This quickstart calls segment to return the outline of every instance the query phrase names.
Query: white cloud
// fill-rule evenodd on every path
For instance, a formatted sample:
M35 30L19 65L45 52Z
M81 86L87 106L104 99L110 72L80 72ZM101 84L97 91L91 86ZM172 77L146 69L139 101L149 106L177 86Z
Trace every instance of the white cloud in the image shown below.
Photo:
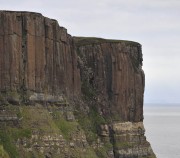
M180 1L178 0L111 0L60 0L62 1L54 0L25 0L27 1L19 0L0 0L0 9L5 10L26 10L39 12L48 17L58 20L60 25L66 27L71 35L94 36L109 38L132 40L140 42L143 46L144 62L144 67L146 75L146 85L145 102L162 101L165 97L164 102L175 100L180 102L180 97L177 95L180 94L180 88L179 84L180 76L178 69L180 65L179 61L180 57L180 52L179 54L180 47L179 43L180 39Z

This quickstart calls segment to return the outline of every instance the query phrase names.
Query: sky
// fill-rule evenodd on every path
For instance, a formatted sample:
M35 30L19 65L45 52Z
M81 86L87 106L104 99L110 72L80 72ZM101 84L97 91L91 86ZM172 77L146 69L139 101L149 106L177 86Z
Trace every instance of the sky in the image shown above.
M74 36L85 36L106 38L136 41L142 44L142 49L144 61L143 62L143 67L146 77L146 83L144 101L146 103L180 103L180 61L180 18L180 0L25 0L0 0L0 10L30 11L42 13L44 16L58 20L60 26L62 26L68 29L68 33Z

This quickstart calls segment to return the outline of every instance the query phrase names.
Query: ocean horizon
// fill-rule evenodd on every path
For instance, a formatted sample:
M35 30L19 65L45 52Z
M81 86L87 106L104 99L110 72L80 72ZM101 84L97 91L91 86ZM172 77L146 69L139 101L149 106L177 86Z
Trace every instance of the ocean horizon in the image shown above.
M145 104L144 107L144 124L146 131L145 135L147 139L150 143L153 150L157 157L158 158L180 158L180 135L179 137L180 129L179 123L180 119L180 104Z

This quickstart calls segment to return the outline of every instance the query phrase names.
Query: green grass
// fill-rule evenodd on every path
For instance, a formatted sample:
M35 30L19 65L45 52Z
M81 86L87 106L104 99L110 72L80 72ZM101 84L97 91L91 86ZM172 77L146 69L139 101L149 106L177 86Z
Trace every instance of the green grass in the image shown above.
M7 94L8 96L12 96L14 98L19 100L20 96L20 94L16 91L8 91Z
M32 134L32 133L30 129L24 129L14 128L10 128L9 130L9 134L10 132L12 139L13 137L13 140L17 141L19 137L20 138L25 138L23 137L30 138Z
M96 44L107 43L124 43L130 45L136 45L134 46L139 45L141 44L138 43L133 41L121 40L106 39L93 37L73 37L74 41L75 41L75 45L78 47L92 44Z
M37 105L39 106L21 106L21 114L23 118L21 123L23 128L28 129L41 131L42 134L47 133L58 133L59 130L53 120L47 109L41 105Z
M93 149L89 147L89 148L86 149L86 151L83 151L83 150L79 148L80 149L76 149L72 151L73 155L74 158L99 158L96 154Z
M18 158L19 156L19 155L16 148L14 142L13 144L13 139L7 131L0 131L0 144L3 145L4 148L7 152L11 158Z
M10 105L5 108L10 111L14 114L17 114L18 118L22 118L19 122L18 126L13 126L6 124L0 132L0 153L1 155L5 153L5 151L8 153L9 157L14 158L25 157L29 158L34 156L35 157L42 157L38 151L34 151L29 153L20 148L17 148L16 145L17 140L23 138L31 138L33 132L36 131L40 132L41 135L52 134L62 134L64 138L69 143L73 137L74 132L81 130L81 132L84 132L86 136L89 143L97 142L98 134L97 134L100 124L106 124L105 120L98 112L96 106L90 107L88 115L82 113L82 111L77 111L78 121L67 121L63 112L59 108L55 106L51 106L46 108L39 104L33 106L27 106L23 105L19 106L14 106ZM86 151L82 150L82 148L76 147L68 151L72 153L75 151L77 153L77 157L88 158L96 158L98 157L96 153L92 147L89 146L85 147ZM99 153L103 153L100 155L105 155L108 148L104 147L99 149ZM26 146L27 148L32 146L28 142L27 144L31 146ZM8 158L7 156L3 158Z
M78 117L78 121L81 126L85 132L87 140L91 145L95 140L96 142L97 138L96 128L91 119L92 118L90 118L86 115L82 115L78 114L77 117Z
M63 136L66 140L70 140L71 138L71 133L75 131L77 128L77 124L78 126L77 122L70 122L66 120L62 117L60 119L56 120L55 119L55 123L60 130Z
M95 107L90 107L89 112L88 114L84 114L84 113L78 110L75 114L77 119L78 119L78 123L80 124L82 128L85 132L87 139L87 140L91 145L94 142L96 142L98 137L99 127L100 125L105 124L106 124L106 122L104 118L99 114L96 107L94 106Z
M96 154L97 154L99 158L103 158L107 157L107 152L110 150L112 150L113 146L110 142L105 143L102 147L101 147L96 150Z
M18 152L16 148L15 143L19 138L25 138L23 137L30 138L31 136L31 131L29 129L25 129L13 128L8 127L7 126L6 131L0 131L0 145L1 143L4 147L4 148L7 152L11 158L18 158L19 156Z
M9 158L9 155L8 154L4 149L2 145L0 145L0 157L3 158Z
M115 148L117 149L121 149L132 148L133 146L134 145L128 142L116 142L114 145Z
M83 158L98 158L94 151L92 149L88 149L86 153L84 154Z
M11 158L18 158L19 156L18 151L15 145L15 142L20 138L25 138L23 137L30 138L31 136L31 130L29 129L25 129L16 127L12 127L6 126L6 128L0 131L0 144L2 144L4 148L7 152Z
M23 106L25 105L18 106L14 106L10 105L6 107L6 110L13 114L17 113L18 118L22 118L19 122L18 126L15 127L7 124L3 127L3 131L0 131L0 144L2 144L4 148L11 158L18 158L20 152L20 155L25 154L24 157L28 157L29 153L28 152L20 151L17 149L15 144L18 139L25 138L31 138L32 132L33 130L41 132L42 135L48 133L55 133L59 134L61 132L60 131L52 119L52 118L47 109L40 105L36 106ZM37 155L36 151L34 154Z

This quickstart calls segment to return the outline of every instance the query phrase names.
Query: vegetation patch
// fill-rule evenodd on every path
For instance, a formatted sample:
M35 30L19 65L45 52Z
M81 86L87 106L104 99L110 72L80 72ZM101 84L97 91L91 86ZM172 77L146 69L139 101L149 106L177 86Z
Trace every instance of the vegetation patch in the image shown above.
M132 148L133 146L134 145L128 142L115 142L114 145L115 149L121 149Z
M84 96L84 99L88 101L93 99L96 95L97 94L95 88L94 89L92 85L89 85L91 84L87 81L83 81L81 86L81 90Z
M4 104L6 99L5 100L5 96L1 93L0 94L0 104Z
M92 148L87 148L86 151L81 150L83 149L78 149L77 151L77 149L72 152L73 153L73 157L76 158L99 158L96 154Z
M20 138L25 138L23 137L30 138L32 134L32 133L30 129L24 129L14 128L10 128L9 130L9 134L10 132L12 139L13 137L13 140L17 141L19 137Z
M82 46L93 44L109 43L124 43L130 45L141 45L138 43L133 41L121 40L106 39L93 37L74 37L75 44L77 47Z
M52 114L56 115L56 119L54 119L54 121L57 127L59 128L63 135L65 139L69 140L71 137L71 133L76 130L78 125L77 122L73 121L74 122L67 121L60 112L55 112Z
M4 149L2 145L0 145L0 157L3 158L9 158L9 155L8 154Z
M21 106L21 113L22 117L21 126L26 129L36 130L41 131L42 135L44 133L48 133L57 132L57 134L59 130L53 120L49 112L46 108L39 104L40 105L32 106Z
M91 145L94 142L96 142L98 137L97 132L98 134L100 125L105 124L106 124L106 122L104 118L99 114L97 109L94 105L93 107L90 107L89 112L88 114L84 114L84 113L78 110L75 114L77 119L78 119L78 121L81 126L85 132L87 139L87 140Z
M11 158L18 158L19 156L19 155L15 146L14 141L13 143L13 138L11 136L9 132L5 131L0 131L0 144L3 145L4 148L7 152Z
M105 143L102 147L101 147L96 150L96 154L97 154L99 158L103 158L107 157L107 155L108 151L112 150L113 146L110 142Z

